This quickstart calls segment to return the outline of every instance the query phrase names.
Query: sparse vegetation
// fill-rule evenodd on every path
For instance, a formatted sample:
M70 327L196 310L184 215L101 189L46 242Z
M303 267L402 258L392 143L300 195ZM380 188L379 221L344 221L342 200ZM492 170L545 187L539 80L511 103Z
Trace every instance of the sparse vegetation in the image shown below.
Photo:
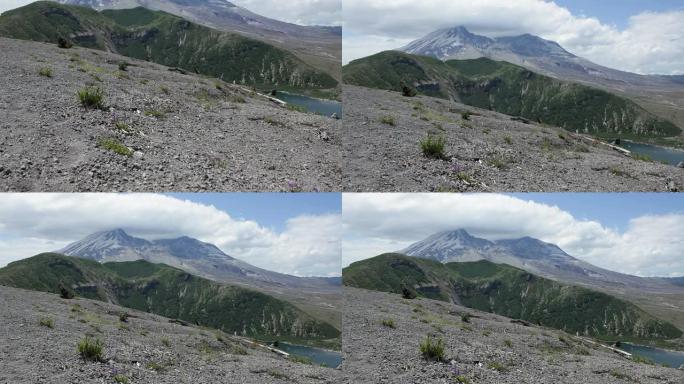
M304 113L308 112L307 111L307 109L305 107L296 105L289 103L285 105L288 110Z
M632 360L638 363L640 363L650 365L655 365L655 361L649 358L634 354L632 356Z
M470 313L463 313L462 315L461 313L461 318L462 322L467 323L469 323L472 316Z
M440 136L436 137L429 135L421 141L420 145L422 152L425 157L437 159L442 159L445 157L444 150L445 143L445 139Z
M60 37L58 38L58 42L57 44L59 48L65 49L69 49L73 47L73 44L68 40L62 37Z
M243 97L238 95L234 95L229 98L230 103L231 102L236 103L246 103L246 99Z
M402 297L405 299L415 299L417 294L407 287L403 286L405 287L402 287Z
M168 87L164 86L160 86L160 90L165 94L168 95L170 92Z
M119 313L119 320L124 323L128 321L128 318L131 316L126 312L123 312Z
M154 117L158 119L161 119L165 117L165 113L161 111L154 109L150 109L152 110L145 110L144 114L147 116L152 117Z
M40 76L51 78L53 77L53 72L51 68L47 67L44 67L40 68L39 72L38 72Z
M153 361L149 362L148 362L145 367L148 369L158 372L162 371L164 370L164 366Z
M101 341L97 338L93 339L86 335L84 339L79 342L77 347L80 355L84 360L97 362L102 361L103 357L103 346Z
M510 136L505 136L504 139L503 139L506 144L510 145L512 144L512 140Z
M640 161L650 162L654 161L652 159L649 155L636 153L632 152L632 154L631 155L633 159Z
M122 384L127 384L129 383L129 379L124 375L120 374L116 374L118 375L113 376L113 380L117 383Z
M116 129L120 130L127 133L130 131L130 128L128 124L121 122L116 122L115 125Z
M89 86L84 88L83 88L77 92L79 100L84 107L88 108L99 109L103 108L104 96L102 90L98 87Z
M62 284L60 282L59 286L60 296L63 299L73 299L74 297L74 295L72 291L68 289Z
M274 118L269 116L269 117L264 118L264 122L265 122L273 126L281 127L285 127L286 125L282 122Z
M118 69L121 71L127 71L129 65L130 65L129 63L124 61L125 62L120 62L118 65Z
M457 383L468 384L470 383L469 379L466 376L462 375L458 375L460 376L456 376L454 379Z
M124 145L115 138L103 138L98 141L98 145L103 148L124 156L131 156L133 151Z
M401 86L402 90L402 95L406 97L415 97L417 94L417 90L414 88L402 82Z
M387 125L394 126L396 125L395 119L393 116L389 115L384 115L380 120L380 122Z
M420 351L424 359L428 360L441 361L444 359L444 344L442 339L433 340L429 334L424 341L420 345Z
M52 318L48 317L44 317L39 319L39 323L40 325L51 329L54 328L54 322Z
M487 164L498 169L503 169L507 166L506 165L505 161L499 158L493 158L488 160L487 159Z
M273 369L271 369L267 371L268 374L273 377L282 380L287 380L291 379L286 375L280 371Z
M170 339L169 341L168 337L162 337L160 341L161 341L161 342L164 346L169 347L170 345Z
M466 111L461 113L461 118L464 120L470 120L470 115L471 115L469 111Z
M457 179L466 183L471 184L474 182L471 176L466 173L462 171L456 174Z
M500 363L496 362L491 362L486 366L490 369L496 370L496 371L500 372L504 372L507 370L505 366Z
M386 327L394 329L396 327L393 319L383 319L382 321L382 325Z
M505 339L504 342L503 342L506 347L511 348L513 345L511 340L509 339Z
M290 355L289 358L290 361L301 364L312 365L312 360L309 358L303 356L295 355Z

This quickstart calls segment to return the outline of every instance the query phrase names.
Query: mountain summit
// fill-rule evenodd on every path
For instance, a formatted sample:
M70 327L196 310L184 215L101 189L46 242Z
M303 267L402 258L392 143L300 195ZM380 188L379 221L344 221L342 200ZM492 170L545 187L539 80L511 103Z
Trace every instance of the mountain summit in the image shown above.
M303 278L275 272L256 267L226 254L214 245L186 236L168 239L148 240L131 236L122 229L116 229L94 233L68 245L56 253L94 260L102 263L144 260L156 263L163 263L186 271L193 274L214 280L246 285L254 287L332 287L324 279L314 278Z

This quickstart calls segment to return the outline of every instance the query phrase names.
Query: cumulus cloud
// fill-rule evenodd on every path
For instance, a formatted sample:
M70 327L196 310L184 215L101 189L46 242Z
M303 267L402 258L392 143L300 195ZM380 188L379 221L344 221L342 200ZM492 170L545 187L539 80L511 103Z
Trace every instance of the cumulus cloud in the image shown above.
M345 62L383 50L397 48L409 41L423 36L437 29L463 25L475 33L493 37L531 33L557 42L571 52L605 66L638 73L684 74L684 11L659 12L644 12L631 17L626 28L622 30L593 17L573 15L569 10L550 1L534 0L480 0L476 2L459 0L428 0L419 2L404 0L344 0L344 24L346 36L343 41ZM373 42L365 49L360 45L365 35ZM392 39L400 43L395 45Z
M662 216L646 216L634 218L623 233L607 227L596 221L579 219L557 207L511 196L495 194L343 194L343 265L359 260L375 256L383 252L396 251L437 232L462 228L477 236L492 240L530 236L558 245L571 255L601 267L620 272L645 276L684 275L684 260L681 256L681 251L684 247L684 214L673 214Z
M133 235L149 239L166 238L187 235L216 245L230 255L262 268L301 276L324 275L334 276L340 274L340 216L335 214L314 216L304 215L289 219L283 231L277 232L254 221L237 219L212 206L162 195L150 194L5 194L0 199L0 265L41 252L54 250L94 232L122 228Z
M293 0L289 1L267 0L229 0L235 4L244 7L257 14L279 20L302 25L342 25L342 0Z

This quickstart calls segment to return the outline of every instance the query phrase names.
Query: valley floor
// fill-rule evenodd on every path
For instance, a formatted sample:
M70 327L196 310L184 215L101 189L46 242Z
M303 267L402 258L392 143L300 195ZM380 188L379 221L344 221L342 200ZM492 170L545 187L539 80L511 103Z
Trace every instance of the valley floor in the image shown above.
M339 370L292 362L263 348L252 345L246 340L209 329L172 323L166 318L101 302L84 299L61 300L57 295L0 286L0 383L113 383L115 375L124 375L130 383L246 383L250 384L301 383L339 383ZM85 362L79 356L76 345L87 335L99 338L104 343L103 362ZM124 323L118 318L122 311L132 316ZM52 327L40 325L41 319L52 319Z
M343 340L343 352L345 359L342 367L343 383L455 383L460 375L462 382L474 384L505 383L574 384L578 383L604 384L636 382L640 383L679 384L684 382L684 371L634 362L615 353L556 330L512 323L510 319L493 314L485 313L448 303L425 299L405 300L400 295L344 287L345 302ZM444 341L444 362L428 362L422 359L419 346L428 334ZM461 315L467 313L473 315L467 323L463 321ZM394 328L383 325L386 320L394 321Z
M340 122L326 117L288 110L237 86L192 74L182 74L165 67L100 51L79 48L59 49L57 45L0 38L0 49L3 53L0 63L0 190L21 191L335 191L340 189ZM80 105L76 92L88 85L100 87L104 94L104 109L86 109ZM52 77L40 76L39 71L50 68ZM131 63L125 71L118 69L121 62Z
M660 163L636 160L611 149L582 142L559 128L515 121L509 116L440 99L421 96L410 98L399 93L345 85L343 92L345 127L343 138L343 189L348 192L383 191L423 192L442 191L519 191L529 192L590 191L601 192L624 191L684 191L684 170ZM428 134L445 138L444 161L423 157L420 143ZM460 113L465 111L473 112L466 121Z

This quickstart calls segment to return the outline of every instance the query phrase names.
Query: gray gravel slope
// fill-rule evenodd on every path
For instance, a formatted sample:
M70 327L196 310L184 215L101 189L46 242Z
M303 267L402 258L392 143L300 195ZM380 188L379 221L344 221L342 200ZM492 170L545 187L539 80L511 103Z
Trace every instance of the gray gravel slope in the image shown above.
M200 76L169 71L166 67L99 51L77 48L65 50L49 44L0 38L0 155L0 191L338 191L341 183L339 122L330 118L288 110L238 87ZM78 101L77 91L89 84L100 87L104 92L104 110L85 109ZM118 154L99 145L101 139L114 139L135 152L132 156ZM51 68L53 77L39 76L40 68ZM118 69L121 61L132 63L125 72Z
M130 383L243 383L258 384L303 383L307 384L339 382L339 370L292 362L264 349L251 346L241 339L212 330L172 323L166 318L101 302L83 299L63 300L56 295L0 286L0 383L114 383L114 375L120 374L126 376ZM86 334L98 338L104 342L103 362L85 362L79 356L75 346ZM132 316L123 324L117 315L124 310ZM53 328L40 325L39 321L46 318L53 319Z
M559 331L511 323L509 318L476 311L448 303L424 299L406 300L398 295L344 287L345 305L343 331L343 354L345 358L342 368L343 383L405 383L430 384L458 382L456 378L463 375L471 384L514 384L525 383L552 384L567 383L610 384L639 383L684 384L684 371L676 369L636 363L606 349L595 346ZM444 341L445 362L426 362L420 355L419 346L428 334ZM460 318L465 312L474 315L467 323ZM392 319L396 328L384 326L382 321Z
M635 160L613 150L580 142L559 128L513 121L510 116L471 107L445 100L421 96L412 98L404 97L399 93L344 85L343 99L345 112L343 144L343 190L348 191L428 192L435 191L549 192L570 191L681 191L684 187L684 169L658 163ZM437 160L423 157L419 142L429 134L442 137L446 140L444 160ZM477 113L465 121L461 115L464 110ZM394 125L381 122L382 118L392 118Z

